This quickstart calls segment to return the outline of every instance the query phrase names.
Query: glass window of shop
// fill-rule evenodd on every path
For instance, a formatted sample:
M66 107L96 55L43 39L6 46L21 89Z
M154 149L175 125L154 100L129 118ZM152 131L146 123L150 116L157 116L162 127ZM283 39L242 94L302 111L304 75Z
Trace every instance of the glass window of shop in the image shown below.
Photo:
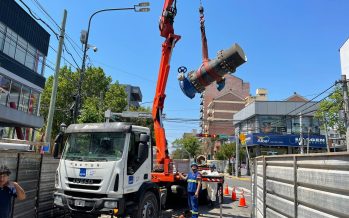
M259 122L260 132L265 133L277 133L282 134L287 132L285 116L274 116L262 115L258 117Z
M2 51L4 43L6 32L6 26L0 22L0 51Z
M321 124L318 119L311 117L310 117L304 116L306 117L302 117L302 133L316 134L320 134L320 126ZM292 118L292 133L295 134L299 134L300 132L300 121L299 117L295 117L297 118Z
M43 75L46 57L42 54L35 48L32 46L24 39L12 30L0 22L0 51L6 54L32 70L42 75Z
M18 35L12 30L9 28L7 28L5 42L3 52L12 58L14 58L15 54L17 38Z
M0 76L0 104L2 105L6 105L9 94L10 93L11 81L7 78L1 75Z
M29 108L28 113L30 114L37 115L39 102L40 96L41 95L37 92L33 90L32 91L30 95L29 104Z
M20 97L20 100L18 110L20 110L26 112L28 111L29 104L30 90L28 87L24 86L23 85Z
M28 47L25 60L25 66L26 66L31 69L35 71L35 65L36 53L36 49L29 44L28 43Z
M18 109L18 105L19 99L21 92L21 84L20 84L16 82L12 81L10 93L10 96L8 102L8 106L14 109Z
M28 44L22 37L18 36L18 38L16 50L15 55L15 59L22 64L26 63L25 62L26 53L27 49L27 44Z
M36 72L42 75L44 74L45 58L45 56L39 52L37 54L37 65Z

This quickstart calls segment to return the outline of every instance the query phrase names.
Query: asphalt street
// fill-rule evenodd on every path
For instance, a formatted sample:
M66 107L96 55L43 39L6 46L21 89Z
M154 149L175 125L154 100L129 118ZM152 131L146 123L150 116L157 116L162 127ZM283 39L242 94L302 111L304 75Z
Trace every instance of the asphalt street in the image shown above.
M230 176L225 176L225 184L228 184L229 192L230 196L224 196L223 202L221 206L217 205L216 207L212 208L207 205L199 205L199 218L218 218L222 217L227 218L246 218L251 217L251 182L250 177L245 176L238 178ZM162 212L162 218L178 218L187 208L187 201L188 200L184 199L178 200L169 203L168 209ZM247 207L239 207L239 199L241 196L242 192L244 192L244 196L246 200ZM235 188L237 197L237 201L232 201L231 196L233 185ZM101 218L106 218L111 216L102 215Z
M250 177L244 177L238 178L230 176L226 176L225 179L226 184L228 184L229 192L230 196L224 196L222 207L221 211L219 204L215 208L211 208L207 205L199 205L199 217L202 218L206 217L207 218L217 218L222 217L229 218L227 217L236 218L242 218L251 217L251 182ZM185 199L181 202L177 202L170 206L171 208L163 212L163 218L176 218L180 216L185 210L186 204L187 206ZM246 200L247 207L239 207L239 199L241 196L242 192L244 192L244 196ZM232 191L234 185L238 200L233 202L231 198Z

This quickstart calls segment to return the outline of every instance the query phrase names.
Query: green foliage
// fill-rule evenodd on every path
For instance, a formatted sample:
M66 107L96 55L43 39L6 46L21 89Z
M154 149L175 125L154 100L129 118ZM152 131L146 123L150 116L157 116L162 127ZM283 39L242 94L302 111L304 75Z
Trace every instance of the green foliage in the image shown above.
M225 143L227 144L223 144L219 150L219 151L216 152L214 157L218 160L229 160L234 157L236 156L236 144L234 143ZM245 155L246 155L246 148L241 146L240 147L240 162L242 158L241 157Z
M222 150L218 150L215 154L214 156L216 160L226 160L226 158Z
M114 112L120 112L124 110L127 104L126 97L126 93L124 87L120 85L116 82L112 84L112 78L104 73L103 69L94 67L88 67L83 78L82 89L82 105L78 121L79 123L94 122L104 122L104 111L109 108ZM80 72L73 72L69 67L62 67L59 72L56 105L53 122L52 130L52 134L54 137L58 133L60 124L63 122L68 125L72 122L70 109L74 101L73 96L77 94L77 86L80 76ZM53 76L50 76L46 81L45 88L43 91L41 98L41 114L44 118L46 124L52 90L53 80Z
M172 143L176 146L183 148L188 151L191 156L191 157L196 158L197 155L200 154L200 148L202 144L201 143L195 136L186 136L186 137L179 139L177 139Z
M340 86L338 86L333 90L333 94L328 97L327 99L320 102L319 107L315 114L315 117L322 121L324 124L326 120L326 122L328 127L336 129L342 134L345 134L345 128L344 121L339 116L339 111L344 109L343 108L343 100L342 91Z
M172 159L188 159L190 158L187 152L182 149L178 148L172 153Z

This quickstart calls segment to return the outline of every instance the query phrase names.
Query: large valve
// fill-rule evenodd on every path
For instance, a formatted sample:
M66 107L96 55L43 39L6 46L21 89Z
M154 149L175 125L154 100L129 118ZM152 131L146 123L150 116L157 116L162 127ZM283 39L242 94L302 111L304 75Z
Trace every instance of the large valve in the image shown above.
M238 67L247 61L247 59L242 49L238 44L234 44L233 46L228 49L219 51L216 59L204 61L198 70L190 71L185 77L183 70L179 70L178 78L180 82L180 86L184 94L190 98L194 98L196 93L200 93L204 91L206 86L211 84L216 81L217 83L217 88L219 91L223 89L225 84L224 76L228 73L234 73Z

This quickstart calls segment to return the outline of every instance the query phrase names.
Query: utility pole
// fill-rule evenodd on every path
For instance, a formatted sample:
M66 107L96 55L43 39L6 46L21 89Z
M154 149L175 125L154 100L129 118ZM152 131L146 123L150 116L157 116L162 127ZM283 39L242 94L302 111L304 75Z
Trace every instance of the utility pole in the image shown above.
M308 130L308 134L307 143L307 154L309 154L310 140L310 130L311 130L309 126Z
M58 76L60 68L60 64L64 40L66 21L67 16L67 12L68 11L64 10L64 14L62 22L61 29L59 37L59 44L57 54L55 70L51 97L50 102L49 112L48 114L46 130L45 135L45 142L46 142L50 143L51 139L52 125L55 108L56 99L58 83Z
M330 147L328 137L328 133L327 120L325 116L324 112L322 112L323 119L325 131L325 135L327 148L327 152L330 152ZM334 149L335 151L335 148Z
M344 108L344 119L346 130L346 139L347 151L349 151L349 120L348 122L349 116L349 106L348 93L348 89L346 75L342 75L341 78L342 88L343 92Z
M303 133L303 126L302 119L302 115L301 111L299 115L300 123L300 138L299 142L300 148L300 153L303 154L304 154L304 148Z
M240 155L239 157L240 151L239 135L239 131L236 127L235 131L236 143L236 154L235 167L236 177L237 177L241 176L239 174L239 169Z

